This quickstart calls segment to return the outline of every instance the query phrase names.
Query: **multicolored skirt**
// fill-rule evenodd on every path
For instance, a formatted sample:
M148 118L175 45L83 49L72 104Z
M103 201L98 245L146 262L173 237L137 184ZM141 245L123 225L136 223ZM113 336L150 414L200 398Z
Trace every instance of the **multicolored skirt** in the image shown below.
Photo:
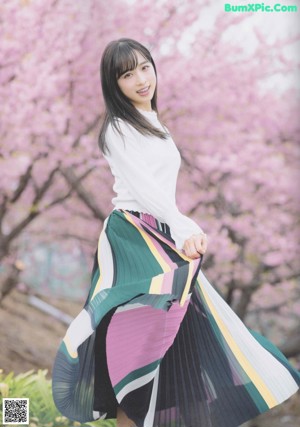
M283 402L299 389L300 375L277 348L264 337L247 328L207 280L201 269L202 257L194 260L175 247L168 224L159 222L153 215L115 208L104 221L95 257L89 294L82 310L70 325L59 347L53 367L52 384L54 402L61 413L70 419L85 422L97 419L115 418L119 405L138 427L235 427Z

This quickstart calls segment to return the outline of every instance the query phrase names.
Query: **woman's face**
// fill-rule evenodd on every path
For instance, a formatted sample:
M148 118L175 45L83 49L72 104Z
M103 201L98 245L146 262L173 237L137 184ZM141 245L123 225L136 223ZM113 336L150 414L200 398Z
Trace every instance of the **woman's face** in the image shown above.
M138 60L138 65L134 70L126 72L117 80L119 87L122 92L132 103L136 107L147 111L151 111L151 100L154 94L156 86L156 77L154 68L151 62L144 58L140 53L141 52L136 51Z

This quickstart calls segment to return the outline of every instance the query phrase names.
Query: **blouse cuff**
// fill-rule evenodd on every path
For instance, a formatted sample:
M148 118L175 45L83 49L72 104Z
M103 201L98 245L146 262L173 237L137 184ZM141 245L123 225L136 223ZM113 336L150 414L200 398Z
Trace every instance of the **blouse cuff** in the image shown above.
M199 225L194 221L190 218L184 215L178 211L177 215L169 220L169 223L171 236L175 243L177 249L182 250L183 248L184 242L194 234L199 234L204 232Z

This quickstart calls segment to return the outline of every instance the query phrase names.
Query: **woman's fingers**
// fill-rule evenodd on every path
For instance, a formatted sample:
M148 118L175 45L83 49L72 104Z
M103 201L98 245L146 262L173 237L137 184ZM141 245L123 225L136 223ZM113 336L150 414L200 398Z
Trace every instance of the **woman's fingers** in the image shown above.
M207 236L205 233L201 233L196 235L192 235L189 239L186 240L183 248L187 256L194 259L199 257L199 256L204 254L206 252L208 244L207 240Z
M200 235L201 246L201 250L199 250L202 254L206 252L207 248L207 235L205 234L201 234L203 235ZM202 253L201 251L202 249Z
M197 252L201 254L204 254L206 251L207 246L207 242L206 235L204 234L199 234L201 235L196 235L194 239L195 243L195 247Z

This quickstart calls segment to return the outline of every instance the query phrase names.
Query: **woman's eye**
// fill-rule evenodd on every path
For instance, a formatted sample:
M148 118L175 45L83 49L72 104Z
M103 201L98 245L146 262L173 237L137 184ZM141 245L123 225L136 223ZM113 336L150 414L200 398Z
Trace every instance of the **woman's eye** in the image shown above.
M133 73L128 73L124 75L123 78L125 78L125 79L131 76L132 74ZM149 67L150 69L150 65L145 65L141 68L144 70L148 69Z

